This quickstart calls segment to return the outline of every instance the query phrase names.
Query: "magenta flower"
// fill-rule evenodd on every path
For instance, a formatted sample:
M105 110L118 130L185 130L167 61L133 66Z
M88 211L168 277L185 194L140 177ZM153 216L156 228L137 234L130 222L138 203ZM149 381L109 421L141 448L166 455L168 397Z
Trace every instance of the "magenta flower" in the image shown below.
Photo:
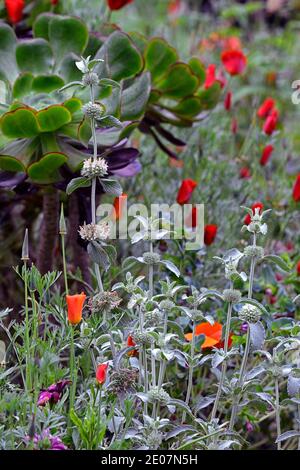
M39 450L68 450L68 449L63 442L60 437L51 435L50 429L46 429L41 432L41 434L35 434L32 441L34 446L34 449ZM31 439L30 439L28 435L26 438L26 443L30 442Z
M41 391L38 398L38 406L45 406L47 403L54 404L56 403L62 398L63 392L66 386L71 383L69 380L63 380L61 381L60 381L55 384L53 384L46 389Z

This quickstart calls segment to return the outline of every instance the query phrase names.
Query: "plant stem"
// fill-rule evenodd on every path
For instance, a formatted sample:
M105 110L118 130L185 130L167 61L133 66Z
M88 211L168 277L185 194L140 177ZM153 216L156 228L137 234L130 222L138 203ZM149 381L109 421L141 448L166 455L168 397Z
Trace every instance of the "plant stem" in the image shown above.
M211 422L214 418L215 419L218 408L219 402L222 392L224 381L226 375L227 365L226 359L225 359L222 364L221 375L219 384L216 397L213 408L211 416ZM227 355L228 351L228 346L230 331L230 327L232 311L232 303L230 302L229 301L228 308L226 325L225 334L225 339L224 350L225 356Z
M62 250L63 268L64 278L65 288L65 292L67 296L69 294L67 276L66 258L65 251L65 238L64 234L61 234L61 242Z
M29 322L28 299L28 280L27 263L28 262L24 261L24 285L25 307L25 339L26 361L26 374L25 372L26 380L26 389L28 393L31 389L32 387L31 376L31 368L30 361L31 363L30 350L30 330Z
M191 351L189 367L188 384L187 392L185 402L188 406L189 404L193 383L193 373L194 365L193 365L195 350L195 334L196 324L194 318L193 320L193 326L192 331L193 333L191 345ZM182 423L184 423L186 417L186 413L187 412L183 411L182 419Z
M76 379L75 360L75 356L74 335L74 326L70 324L70 375L72 383L71 384L70 390L69 411L71 411L74 407L75 396L76 386Z
M281 435L281 431L280 412L280 404L279 385L279 380L277 376L275 379L275 404L276 418L277 438ZM281 442L278 442L277 445L277 450L281 450Z

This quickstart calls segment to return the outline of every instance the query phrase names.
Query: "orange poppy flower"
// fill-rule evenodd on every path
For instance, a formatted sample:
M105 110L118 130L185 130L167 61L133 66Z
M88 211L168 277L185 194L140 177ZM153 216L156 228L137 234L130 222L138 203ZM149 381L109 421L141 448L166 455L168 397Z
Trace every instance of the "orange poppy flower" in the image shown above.
M127 339L127 346L130 347L136 346L136 344L133 339L131 335L129 335ZM127 355L132 357L136 357L138 356L138 352L135 348L127 353Z
M104 363L97 366L96 375L96 379L99 384L102 385L105 383L107 374L108 364L109 363Z
M201 347L203 349L210 348L214 347L219 349L224 347L224 341L222 341L222 325L216 321L212 326L209 322L203 322L196 326L195 331L195 336L203 335L205 336L205 340ZM193 337L193 333L189 333L185 335L186 340L191 341ZM231 347L232 343L232 335L230 335L228 343L228 347Z
M69 322L73 325L79 324L82 318L82 312L84 301L85 303L86 295L83 293L79 294L71 295L66 295L67 306L68 310L68 318Z
M123 193L122 195L115 198L113 203L114 209L113 214L113 218L115 221L119 220L122 216L125 206L126 208L127 200L127 194Z

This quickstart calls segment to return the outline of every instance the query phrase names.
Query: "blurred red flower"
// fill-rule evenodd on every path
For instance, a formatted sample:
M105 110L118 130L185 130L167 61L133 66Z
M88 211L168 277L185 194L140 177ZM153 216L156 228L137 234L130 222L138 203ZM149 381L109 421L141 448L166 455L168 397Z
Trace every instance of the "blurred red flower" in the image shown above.
M25 5L25 1L23 0L5 0L5 5L7 12L8 18L11 23L14 24L18 23L22 18L23 16L23 10Z
M127 5L127 4L132 3L133 0L107 0L108 5L111 10L118 10L122 8Z
M300 174L298 174L298 175L295 182L293 189L293 193L292 195L295 202L299 202L300 200Z
M177 195L177 203L182 205L189 202L193 192L197 185L197 182L191 179L186 179L182 181L182 182Z
M133 339L131 335L129 335L127 339L127 346L130 347L136 346L136 344ZM133 356L134 357L138 356L138 351L135 349L130 351L126 354L129 356Z
M107 374L108 364L109 363L104 363L97 366L96 374L96 378L97 382L101 385L105 383Z
M225 97L224 102L224 106L225 110L230 111L232 102L232 92L230 91L228 91Z
M266 146L265 146L262 153L260 161L260 165L263 166L265 166L268 162L271 155L274 149L274 147L270 144Z
M227 72L232 76L242 74L246 67L247 63L247 59L243 52L239 50L235 49L230 49L222 52L221 57L222 62Z
M113 205L114 207L113 218L115 221L119 220L122 216L123 211L127 201L127 194L124 193L120 196L115 197Z
M266 119L266 120L263 126L263 130L267 135L271 135L274 131L277 125L277 118L278 114L273 114L271 113Z
M204 229L204 241L205 245L210 246L214 241L217 234L218 228L218 226L213 224L211 225L206 225Z
M269 97L265 99L259 108L257 112L257 116L261 118L266 118L275 106L275 101L271 98Z
M247 167L242 167L240 170L240 178L244 179L248 179L251 178L251 173L249 168Z
M206 69L206 77L204 85L204 88L207 89L211 87L217 80L216 77L216 65L214 64L210 64Z
M255 212L255 209L258 208L259 208L259 213L260 215L264 207L264 205L260 202L255 202L251 207L254 216ZM245 225L249 225L251 221L251 217L248 213L244 219L244 223Z
M224 347L224 341L222 341L222 325L216 321L212 326L209 322L205 322L196 326L195 331L195 336L204 335L205 339L201 347L203 349L210 348L214 347L219 349ZM193 333L186 333L185 336L186 340L191 341L193 337ZM232 344L232 334L230 334L228 342L228 347L230 348Z
M300 260L297 264L296 268L297 272L297 276L298 274L300 277Z
M234 134L236 134L238 129L238 122L236 118L233 118L231 122L231 132Z

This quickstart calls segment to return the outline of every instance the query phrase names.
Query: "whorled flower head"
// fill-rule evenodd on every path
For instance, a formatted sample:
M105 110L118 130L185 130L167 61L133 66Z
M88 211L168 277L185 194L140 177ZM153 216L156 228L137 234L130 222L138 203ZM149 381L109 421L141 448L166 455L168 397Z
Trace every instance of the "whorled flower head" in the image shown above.
M160 260L160 255L157 253L149 252L145 252L143 255L143 260L145 264L152 265L158 264Z
M161 301L159 305L160 309L164 310L168 312L172 310L175 306L175 303L172 301L168 299L165 299Z
M88 72L84 74L82 78L82 84L85 86L97 86L99 82L99 78L97 74L93 72Z
M149 449L154 450L158 449L162 443L163 439L163 434L157 430L155 429L147 436L146 440L147 446L148 444Z
M244 251L244 255L247 257L252 258L262 259L264 255L264 251L262 247L258 246L250 246L252 245L245 247Z
M110 234L110 225L104 222L98 224L85 224L79 228L79 233L82 239L88 241L104 240L108 239L108 238Z
M138 330L132 333L131 336L135 343L139 346L148 346L152 344L154 340L152 336L148 333L146 332L142 332Z
M261 313L259 309L255 306L251 304L244 304L238 314L240 319L249 323L254 323L258 322L261 316Z
M146 322L148 326L156 326L160 325L163 318L163 316L162 312L158 309L153 309L155 310L146 312L144 317Z
M235 289L226 289L223 291L223 295L224 301L233 303L237 303L239 302L241 298L241 292Z
M83 166L81 170L81 175L88 178L97 177L102 177L108 174L108 165L104 158L100 158L92 159L94 158L89 158L84 161Z
M149 390L148 395L150 402L155 403L159 403L164 406L166 406L170 401L170 396L163 388L155 387L154 387Z
M117 370L111 373L110 380L109 388L111 392L117 395L122 395L126 393L132 393L135 391L138 375L138 371L135 369L129 369L126 368Z
M102 117L103 117L104 112L104 108L101 104L89 102L83 106L82 109L84 114L91 119L99 119Z
M101 292L93 297L89 299L88 305L92 313L105 313L103 312L109 313L121 303L122 299L118 296L117 292L112 292L109 291L105 292Z

